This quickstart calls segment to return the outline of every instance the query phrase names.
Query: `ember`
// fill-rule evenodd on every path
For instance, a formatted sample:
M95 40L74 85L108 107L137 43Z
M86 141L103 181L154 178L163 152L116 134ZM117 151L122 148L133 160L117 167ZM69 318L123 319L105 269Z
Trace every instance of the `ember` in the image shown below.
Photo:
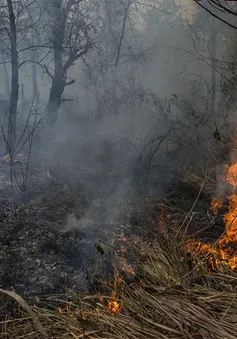
M108 306L107 306L110 311L111 309L111 312L116 313L120 310L120 304L118 302L114 301L108 301Z
M112 299L108 300L107 303L107 309L111 311L112 313L116 313L120 311L121 309L121 305L118 301L114 300L116 299L116 293L114 292L112 292Z
M225 167L223 178L227 184L231 185L232 190L230 194L226 196L226 195L216 198L214 198L211 205L211 209L214 214L217 214L218 209L223 206L224 199L227 199L228 211L224 215L223 219L225 224L225 232L222 236L214 246L209 243L203 243L199 241L191 240L186 244L186 248L188 252L198 252L205 255L209 260L212 264L213 269L218 267L222 264L226 265L233 270L237 268L237 253L236 249L237 243L237 161L233 161Z
M122 303L118 301L116 296L117 294L114 290L111 294L111 297L108 299L104 297L100 296L99 299L102 304L106 307L106 309L113 313L117 313L121 310L122 306Z
M223 203L222 199L214 198L213 197L213 201L212 199L210 210L214 213L213 214L217 215L218 209L222 207Z

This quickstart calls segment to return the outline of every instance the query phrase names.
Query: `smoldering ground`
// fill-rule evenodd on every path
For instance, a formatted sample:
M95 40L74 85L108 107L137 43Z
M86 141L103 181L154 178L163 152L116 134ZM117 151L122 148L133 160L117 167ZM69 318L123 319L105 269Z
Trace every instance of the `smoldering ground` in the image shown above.
M140 125L140 136L136 139L137 128L132 134L120 115L119 119L115 117L108 117L98 121L85 121L75 126L59 120L52 133L53 137L42 141L36 134L37 142L33 142L26 192L22 192L17 185L21 182L21 171L16 172L17 180L14 185L13 198L9 183L2 188L2 194L6 198L2 202L1 229L3 241L1 255L5 263L2 267L1 281L4 288L13 288L22 293L53 293L67 286L76 289L89 289L92 283L91 277L104 273L106 269L108 257L120 248L115 244L120 234L129 230L134 213L133 202L139 197L159 195L168 188L172 180L172 170L162 166L165 158L164 147L158 148L154 157L157 162L155 168L142 160L141 151L149 136L154 138L153 120L144 119ZM4 163L5 183L9 182L9 165ZM98 242L105 250L104 257L94 248ZM149 222L152 214L144 212L144 217L140 223ZM26 145L25 150L26 156L28 149Z
M197 46L193 44L193 35L201 51L208 53L207 44L200 37L199 21L194 24L199 32L187 30L191 23L186 24L181 12L177 12L176 1L163 1L164 12L153 6L138 11L131 1L114 1L114 7L108 1L94 2L79 2L85 6L92 3L92 10L78 13L74 7L68 7L69 12L65 12L67 2L58 2L63 5L54 7L44 18L37 17L33 24L36 28L32 37L39 45L31 47L37 55L37 60L28 60L28 53L21 55L19 93L16 138L25 157L13 163L2 162L1 173L1 257L2 261L0 281L3 287L30 294L53 293L66 286L78 289L87 289L93 285L91 278L106 271L108 257L118 249L116 237L125 231L150 233L148 225L155 224L158 215L148 207L154 197L160 198L171 186L177 188L180 180L177 175L183 167L197 167L201 171L207 159L213 139L216 115L209 114L210 102L209 93L213 93L212 69L196 52ZM57 39L59 19L65 18L65 13L69 13L62 47L57 49L51 42ZM55 81L56 65L60 58L52 59L60 51L64 66L70 65L70 71L57 74L60 81ZM183 193L176 201L189 204L197 192L193 188L191 193ZM55 108L54 123L48 121L46 112L49 106ZM77 40L78 27L83 42L86 34L88 40L82 52L81 39ZM100 254L94 244L102 246L106 254ZM91 31L91 23L97 17L95 32ZM224 49L221 45L215 58L221 56ZM6 47L5 59L10 55L9 43ZM9 69L3 68L2 72L6 79ZM83 56L77 60L77 55L78 47ZM22 30L18 30L18 37L21 42ZM5 145L3 137L1 146L4 153ZM207 31L207 39L211 40L211 32ZM218 73L215 78L217 82L221 80ZM215 92L217 102L221 95ZM59 84L65 87L55 90ZM6 86L7 82L2 84L2 91ZM170 13L170 4L175 11ZM41 42L46 33L46 41ZM58 3L52 0L52 6ZM203 14L204 24L207 18ZM33 128L36 116L36 128Z

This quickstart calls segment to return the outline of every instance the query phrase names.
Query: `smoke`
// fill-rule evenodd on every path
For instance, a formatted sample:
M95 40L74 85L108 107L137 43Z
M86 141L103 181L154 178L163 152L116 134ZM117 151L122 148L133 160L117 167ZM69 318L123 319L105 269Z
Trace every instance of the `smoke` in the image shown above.
M3 240L2 251L11 261L4 270L7 289L12 286L38 294L46 290L55 293L55 286L69 285L77 288L79 284L88 286L88 277L95 277L93 262L98 273L98 266L121 246L116 240L125 231L145 235L153 216L153 198L160 198L175 185L175 190L179 189L180 173L199 187L199 180L207 163L220 171L220 178L217 182L216 197L228 193L229 187L222 179L224 165L228 160L232 146L228 145L223 152L223 144L235 141L236 109L236 51L233 34L215 18L195 4L189 8L190 1L164 0L159 1L103 0L80 1L52 0L44 1L19 0L12 2L16 17L17 55L19 59L19 92L16 123L17 152L25 155L14 166L13 172L6 163L0 168L0 187L2 195L8 199L6 211L2 218ZM2 45L0 51L0 127L1 134L0 149L3 155L6 148L6 134L9 128L9 102L11 87L11 47L9 18L5 5L0 10L0 26ZM17 261L16 253L22 253ZM233 151L230 156L237 159ZM11 181L15 184L12 191Z
M200 149L204 154L213 135L213 126L220 122L221 92L215 89L220 87L223 77L217 69L217 65L209 62L223 57L226 48L219 44L223 32L217 21L211 20L206 12L196 10L194 19L186 21L185 11L179 10L176 1L161 1L160 6L130 6L130 1L120 1L111 1L91 2L91 8L84 10L89 3L85 1L79 17L74 7L66 23L64 42L61 58L65 64L71 56L73 60L64 76L67 83L60 98L60 108L57 113L57 121L52 127L46 118L34 134L31 167L40 167L49 172L52 177L56 176L74 192L81 191L86 197L88 205L82 216L77 216L74 212L67 215L63 232L75 229L80 229L88 233L100 222L118 221L123 218L124 208L137 195L160 195L170 183L174 167L180 167L200 159ZM44 47L35 50L37 57L36 68L33 70L31 63L24 62L20 70L20 103L18 119L24 125L34 92L32 81L36 79L39 96L38 109L43 116L46 111L56 67L54 63L53 44L48 48L45 42L50 42L53 34L53 22L48 23L49 17L45 14L42 21L47 27L37 26L39 33L42 29L46 34L46 41L36 41ZM72 53L80 47L80 38L84 40L87 33L93 41L93 48L88 48L87 53L80 58L73 58ZM0 67L1 79L6 78L10 70L10 63L6 68ZM6 85L3 80L0 84L0 92L4 96ZM209 49L211 40L216 46L216 55ZM79 37L75 34L77 26L81 28ZM64 7L58 7L58 18ZM213 22L218 34L214 36ZM97 25L91 30L92 21ZM28 55L20 57L28 59Z

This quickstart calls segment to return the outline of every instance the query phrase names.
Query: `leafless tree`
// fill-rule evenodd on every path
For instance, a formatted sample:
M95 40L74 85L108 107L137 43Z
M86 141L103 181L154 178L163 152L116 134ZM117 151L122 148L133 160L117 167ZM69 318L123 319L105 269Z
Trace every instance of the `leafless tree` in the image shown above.
M51 86L47 108L47 113L49 117L49 121L52 125L57 119L57 114L61 104L62 99L62 95L66 86L72 85L75 81L74 79L68 81L67 76L69 68L74 65L77 60L86 55L89 50L93 47L93 42L90 36L92 25L89 18L88 11L88 3L84 0L50 0L47 5L47 10L50 17L50 22L49 27L51 32L52 38L53 65L50 64L44 67L51 80Z
M134 79L134 72L139 68L139 64L145 61L149 52L141 43L144 32L141 25L138 30L138 20L139 12L135 0L103 0L98 4L97 11L97 20L96 25L99 29L98 47L90 53L87 59L83 58L84 64L84 81L83 85L87 92L91 92L96 101L96 114L99 119L103 114L108 113L118 114L121 103L125 103L125 96L130 95L132 90L131 83ZM133 83L133 87L135 90L135 84Z
M237 25L234 23L233 18L237 16L237 8L236 1L230 0L210 0L206 1L200 0L193 0L194 2L204 9L210 14L214 17L218 19L232 28L237 29Z
M6 153L13 153L16 140L16 123L18 106L19 92L19 70L22 65L29 61L29 58L22 60L22 56L27 49L33 47L25 46L25 43L27 36L32 28L39 19L39 15L35 9L39 9L38 1L32 0L15 1L9 0L4 0L2 5L0 7L1 19L0 23L1 41L1 45L0 50L4 67L9 63L11 67L11 73L10 96L9 109L7 113L7 120L8 118L7 126ZM34 18L33 20L32 11L34 11ZM8 70L5 67L5 75Z
M193 21L188 23L189 34L193 42L194 47L197 57L201 58L205 60L211 71L211 75L210 79L211 80L207 79L208 83L208 90L206 94L207 96L206 98L208 103L207 108L207 113L212 115L213 117L216 111L217 99L218 70L217 62L220 48L218 48L220 39L223 34L223 27L222 23L212 16L209 16L206 12L199 8L198 7ZM199 75L196 80L200 83L204 84Z

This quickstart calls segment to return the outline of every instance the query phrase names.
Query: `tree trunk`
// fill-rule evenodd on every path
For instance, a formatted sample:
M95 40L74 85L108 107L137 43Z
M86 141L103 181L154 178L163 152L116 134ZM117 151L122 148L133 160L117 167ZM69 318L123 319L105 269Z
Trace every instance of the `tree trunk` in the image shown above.
M38 85L37 78L36 65L33 61L32 66L32 74L33 90L33 97L36 97L37 99L38 95Z
M7 95L7 100L10 100L10 83L8 71L6 61L4 55L2 55L2 59L4 70L5 86L5 91Z
M11 50L11 73L12 71L11 80L11 84L10 103L8 121L8 129L7 138L6 153L13 153L16 140L16 124L17 108L19 92L19 74L18 63L17 42L16 27L15 16L13 8L12 1L11 0L7 0L7 3L9 15L10 28Z
M89 47L80 53L76 49L80 46L75 47L73 41L70 47L65 48L64 44L67 21L69 15L73 15L73 12L70 13L71 8L77 3L81 3L74 0L68 0L65 4L63 0L51 0L52 7L54 20L52 34L53 32L53 40L54 62L54 72L53 76L48 70L48 74L50 75L52 82L49 99L47 107L48 119L50 125L52 126L57 120L58 115L58 111L61 105L62 95L66 86L73 84L76 80L72 80L66 83L68 69L73 65L75 61L85 54L89 49ZM67 54L67 60L63 60L64 53L65 53L67 48L70 51Z
M52 77L52 83L50 91L49 99L47 107L48 121L51 126L57 121L58 111L61 105L61 99L65 86L65 73L63 63L63 46L65 30L65 18L61 11L62 0L54 6L53 4L55 14L53 31L53 35L54 41L53 40L54 58L54 74Z
M33 97L38 97L38 89L37 74L36 63L35 63L37 59L37 50L33 49L31 50L32 68L32 74L33 92ZM33 29L31 32L31 40L33 44L34 38Z
M57 121L58 111L61 105L61 98L64 91L65 85L65 74L63 65L62 52L62 42L60 36L61 35L58 35L55 40L54 47L54 62L55 68L54 75L52 78L52 84L51 86L49 99L47 107L48 120L50 124L51 125L52 125Z
M129 0L126 6L124 4L124 11L122 25L121 31L118 43L116 54L115 64L113 74L113 93L112 91L113 99L113 108L116 115L118 114L119 103L117 101L117 92L118 70L119 62L121 54L123 40L124 40L126 25L129 13L129 10L132 3L132 0Z
M216 18L212 17L211 18L211 64L212 71L211 80L211 86L210 105L210 112L214 117L216 106L216 63L217 43L217 31L216 27L217 23L216 22Z
M57 121L58 113L59 109L61 105L61 98L64 90L65 84L64 80L60 77L62 76L55 75L52 79L52 84L51 86L49 100L47 106L48 121L51 126Z

